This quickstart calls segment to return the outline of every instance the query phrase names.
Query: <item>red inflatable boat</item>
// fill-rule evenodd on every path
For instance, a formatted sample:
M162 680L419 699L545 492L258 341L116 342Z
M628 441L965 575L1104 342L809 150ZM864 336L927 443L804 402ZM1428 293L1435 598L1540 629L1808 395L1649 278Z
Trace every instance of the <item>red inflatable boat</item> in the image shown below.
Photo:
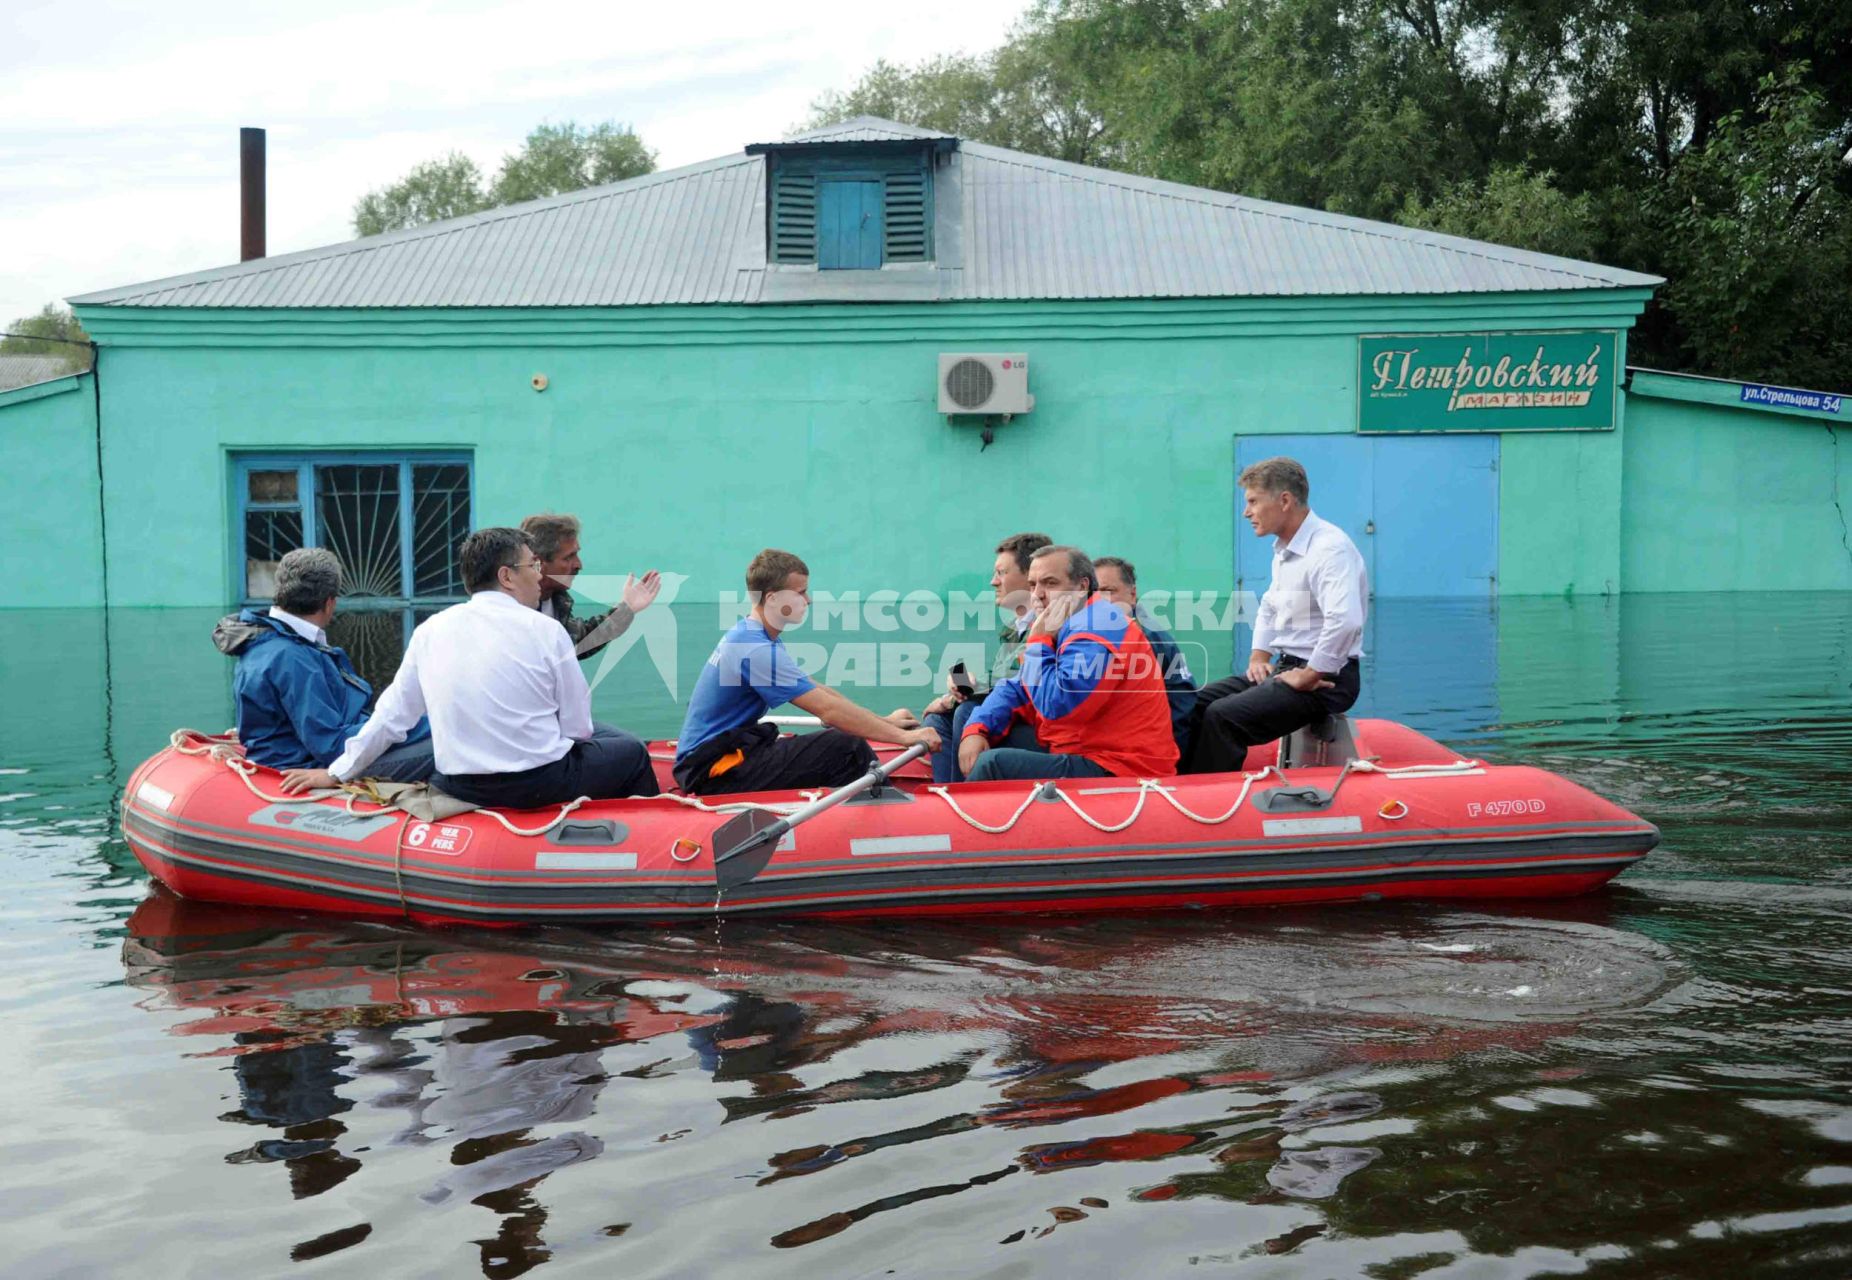
M247 763L229 742L186 732L136 770L127 784L122 820L128 842L149 873L186 898L447 924L667 922L721 916L857 916L1142 910L1414 898L1563 897L1593 890L1648 853L1660 838L1655 826L1567 780L1534 768L1472 762L1396 722L1339 720L1252 754L1246 774L931 785L918 761L900 757L838 794L771 793L705 801L682 795L587 803L529 812L476 811L434 822L350 796L313 800L281 796L276 773ZM651 746L666 788L672 744Z

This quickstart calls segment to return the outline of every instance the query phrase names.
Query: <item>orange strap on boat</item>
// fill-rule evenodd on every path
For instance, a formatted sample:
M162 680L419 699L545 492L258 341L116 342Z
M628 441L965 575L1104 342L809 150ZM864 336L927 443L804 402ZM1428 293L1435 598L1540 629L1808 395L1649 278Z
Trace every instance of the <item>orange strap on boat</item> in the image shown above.
M1402 801L1393 799L1384 803L1379 809L1379 817L1391 821L1397 821L1407 816L1409 810L1407 805Z

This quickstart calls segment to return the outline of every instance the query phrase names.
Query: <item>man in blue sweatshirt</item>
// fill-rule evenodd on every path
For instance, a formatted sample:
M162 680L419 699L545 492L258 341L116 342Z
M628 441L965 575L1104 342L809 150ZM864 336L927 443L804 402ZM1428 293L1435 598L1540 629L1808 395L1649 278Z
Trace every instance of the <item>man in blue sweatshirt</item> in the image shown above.
M1187 748L1190 716L1196 701L1198 688L1177 641L1167 632L1157 627L1139 606L1135 566L1120 556L1104 556L1094 562L1100 592L1141 626L1159 664L1171 712L1173 734L1181 752Z
M325 630L335 613L342 566L333 554L323 548L304 548L288 552L278 564L273 607L264 612L250 607L219 621L212 635L217 648L238 660L233 684L239 738L250 761L279 770L327 767L371 715L375 694L341 648L328 644ZM428 725L421 721L408 739L374 761L366 776L401 782L426 780L434 768Z

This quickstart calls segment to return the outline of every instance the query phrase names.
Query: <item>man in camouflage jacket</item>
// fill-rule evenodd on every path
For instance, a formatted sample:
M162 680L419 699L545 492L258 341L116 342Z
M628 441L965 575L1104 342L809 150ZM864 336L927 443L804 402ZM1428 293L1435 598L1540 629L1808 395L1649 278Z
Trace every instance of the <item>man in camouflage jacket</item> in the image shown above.
M650 569L640 580L628 574L620 602L607 612L581 617L573 615L574 599L569 589L582 567L579 541L581 522L573 515L547 513L528 516L521 524L542 564L543 580L539 611L559 621L573 641L578 658L589 658L627 630L636 614L652 604L660 590L660 573Z

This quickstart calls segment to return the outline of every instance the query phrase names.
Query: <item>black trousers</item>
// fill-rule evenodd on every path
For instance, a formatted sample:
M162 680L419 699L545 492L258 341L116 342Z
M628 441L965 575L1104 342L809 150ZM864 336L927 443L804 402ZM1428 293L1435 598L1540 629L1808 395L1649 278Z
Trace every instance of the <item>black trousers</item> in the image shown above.
M875 766L876 755L866 740L838 730L828 730L777 738L768 743L746 749L743 761L719 776L694 780L688 789L700 795L841 786L858 779Z
M1255 685L1244 676L1233 676L1211 683L1200 690L1190 717L1190 747L1181 765L1184 773L1238 772L1244 768L1248 748L1277 739L1329 715L1342 714L1356 702L1360 689L1360 662L1353 657L1336 676L1332 688L1301 692L1272 678ZM1288 656L1279 662L1279 671L1305 666L1304 661Z
M506 774L447 775L434 772L430 780L434 787L456 798L483 807L503 809L529 809L564 803L580 796L602 799L658 795L659 788L646 745L632 734L597 723L591 739L578 742L559 760L529 770Z

